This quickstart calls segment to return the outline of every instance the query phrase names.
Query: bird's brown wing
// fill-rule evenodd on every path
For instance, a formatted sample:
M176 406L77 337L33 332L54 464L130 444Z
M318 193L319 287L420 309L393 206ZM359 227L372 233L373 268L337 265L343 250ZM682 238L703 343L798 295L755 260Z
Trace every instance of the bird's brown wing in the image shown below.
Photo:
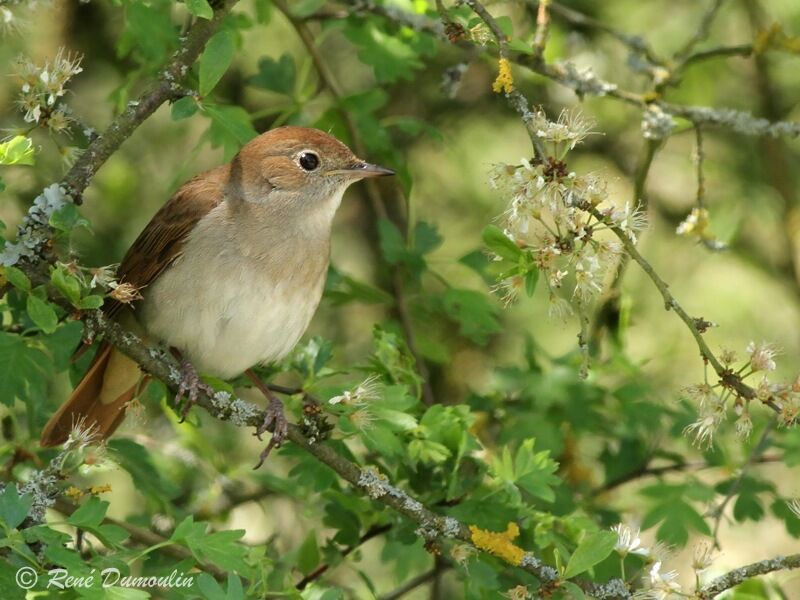
M117 272L117 281L129 283L141 290L153 282L180 254L188 235L198 222L223 200L227 171L225 166L212 171L199 175L182 186L154 216L132 245L126 254ZM124 307L120 302L110 299L104 306L105 313L112 318Z

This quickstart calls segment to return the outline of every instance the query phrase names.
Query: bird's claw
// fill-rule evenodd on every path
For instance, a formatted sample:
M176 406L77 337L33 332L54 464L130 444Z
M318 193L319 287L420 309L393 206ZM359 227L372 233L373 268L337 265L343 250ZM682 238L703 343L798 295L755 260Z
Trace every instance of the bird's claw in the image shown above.
M181 378L177 393L175 397L175 405L180 406L186 394L186 400L183 404L180 414L180 423L184 422L191 407L195 405L200 391L202 391L209 395L217 393L212 387L202 382L199 375L193 365L187 360L181 361Z
M283 405L280 399L270 393L269 403L266 409L265 417L263 421L256 431L255 435L261 440L264 433L271 430L272 432L272 437L260 455L258 464L253 469L258 469L264 462L273 448L279 447L286 438L288 433L288 422L285 416Z

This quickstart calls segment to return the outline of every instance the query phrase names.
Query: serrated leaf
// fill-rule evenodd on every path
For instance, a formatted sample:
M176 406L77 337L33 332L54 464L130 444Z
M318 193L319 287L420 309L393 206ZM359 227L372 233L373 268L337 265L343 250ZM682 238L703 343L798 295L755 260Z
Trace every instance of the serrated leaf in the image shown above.
M47 334L53 333L56 329L58 325L58 317L53 307L50 303L39 298L33 294L29 294L27 300L26 309L28 315L37 327Z
M283 53L277 61L270 57L262 57L258 63L258 73L248 79L248 83L253 86L258 87L286 95L290 95L294 90L296 75L296 67L293 57L287 53Z
M190 13L196 16L209 20L213 18L213 10L207 0L185 0L185 3Z
M609 531L599 531L585 536L571 556L563 575L564 579L569 579L577 575L586 571L603 560L611 554L617 542L617 535Z
M199 60L199 93L203 96L208 95L215 87L232 63L235 53L235 41L233 33L227 29L222 29L212 36Z

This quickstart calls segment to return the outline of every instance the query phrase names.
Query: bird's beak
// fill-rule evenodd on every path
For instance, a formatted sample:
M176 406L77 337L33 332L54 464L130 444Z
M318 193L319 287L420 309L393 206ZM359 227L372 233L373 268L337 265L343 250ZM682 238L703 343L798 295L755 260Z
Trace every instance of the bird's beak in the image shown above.
M368 163L362 161L358 161L348 168L331 171L328 171L327 175L350 175L357 178L361 178L387 176L395 175L395 171L391 169Z

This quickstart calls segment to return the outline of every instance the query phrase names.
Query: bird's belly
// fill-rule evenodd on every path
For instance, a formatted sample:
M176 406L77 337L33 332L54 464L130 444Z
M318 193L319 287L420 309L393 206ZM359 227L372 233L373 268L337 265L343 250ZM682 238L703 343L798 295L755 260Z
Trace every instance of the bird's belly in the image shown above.
M303 278L296 273L271 274L258 263L248 262L233 267L221 259L212 259L199 270L185 259L179 259L150 286L142 291L145 298L141 307L141 320L148 334L177 349L192 362L198 371L226 379L237 375L254 365L279 360L288 354L304 333L319 303L324 282L325 268L309 280L307 272Z

